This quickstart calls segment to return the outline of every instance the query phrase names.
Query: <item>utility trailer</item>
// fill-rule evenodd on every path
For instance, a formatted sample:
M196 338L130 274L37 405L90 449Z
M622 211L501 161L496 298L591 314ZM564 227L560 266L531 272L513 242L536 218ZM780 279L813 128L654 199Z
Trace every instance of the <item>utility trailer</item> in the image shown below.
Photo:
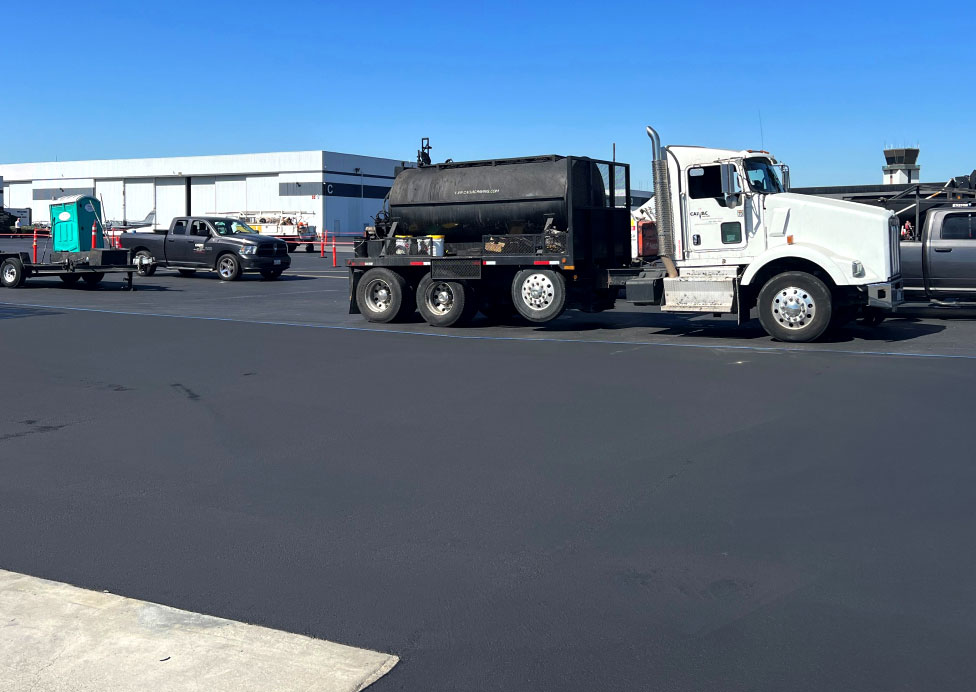
M658 256L634 267L630 253L629 166L579 157L552 156L430 165L423 150L416 167L399 172L372 233L355 245L355 257L347 262L350 272L350 310L373 322L390 322L418 310L430 325L449 326L468 322L479 309L489 317L516 311L530 322L547 323L568 307L594 312L612 308L619 297L638 305L659 305L662 312L732 314L741 325L756 312L765 331L778 340L802 342L818 339L827 329L859 317L871 325L904 300L898 248L898 219L892 212L862 205L789 193L789 171L765 151L661 145L659 135L650 127Z
M94 286L101 282L105 275L111 273L123 273L124 290L134 290L133 275L138 269L129 259L129 250L97 249L80 252L52 252L49 261L38 263L32 262L30 253L25 252L11 253L0 253L0 284L7 288L16 288L22 286L30 277L60 277L63 282L69 285L74 285L81 281L90 286Z
M53 249L44 262L36 262L36 240L33 259L28 252L0 253L0 285L9 288L21 287L30 277L57 276L66 284L73 285L81 281L90 286L98 285L107 273L124 273L124 289L133 290L132 277L139 267L130 259L129 250L104 248L104 226L100 220L101 208L98 200L91 196L77 195L54 200L50 205Z

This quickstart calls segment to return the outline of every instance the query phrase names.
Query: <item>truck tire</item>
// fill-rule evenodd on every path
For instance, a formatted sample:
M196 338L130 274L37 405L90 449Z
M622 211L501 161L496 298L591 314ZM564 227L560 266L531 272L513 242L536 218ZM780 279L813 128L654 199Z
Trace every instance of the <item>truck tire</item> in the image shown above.
M67 274L60 274L59 277L66 285L71 286L75 285L81 277L79 274L73 273L69 273Z
M385 268L374 268L364 274L357 285L356 296L357 306L368 322L389 323L412 311L412 297L407 283L403 276L398 273Z
M566 292L565 279L561 273L547 269L525 269L518 272L513 279L511 293L513 304L518 313L530 322L543 323L557 318L566 308Z
M785 272L770 278L760 291L758 298L758 309L760 321L766 332L775 339L792 342L810 342L820 337L830 325L832 313L832 293L818 277L805 272Z
M26 275L24 266L21 260L17 258L11 257L4 261L0 267L0 284L8 288L16 288L22 286L26 279Z
M95 286L99 284L102 280L104 278L105 274L101 272L93 272L89 273L80 274L82 279L88 286Z
M234 255L230 253L226 253L218 257L216 264L216 270L221 280L228 281L235 281L241 276L241 268L240 263Z
M314 243L307 243L305 246L305 252L307 253L311 253L315 251Z
M433 280L428 274L419 282L416 292L417 309L428 324L439 327L461 326L471 321L477 312L477 300L472 289L465 284L457 281Z
M180 276L186 277L190 277L196 275L196 270L190 269L177 269Z

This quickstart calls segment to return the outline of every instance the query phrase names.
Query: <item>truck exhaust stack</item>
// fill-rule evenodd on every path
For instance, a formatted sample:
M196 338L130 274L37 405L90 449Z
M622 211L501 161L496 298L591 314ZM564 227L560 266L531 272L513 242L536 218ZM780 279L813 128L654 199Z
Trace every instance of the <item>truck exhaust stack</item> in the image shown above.
M673 230L673 223L666 155L661 143L660 136L651 126L647 126L646 131L652 142L652 167L655 201L659 251L660 256L665 265L668 276L672 278L678 275L673 259L674 253Z

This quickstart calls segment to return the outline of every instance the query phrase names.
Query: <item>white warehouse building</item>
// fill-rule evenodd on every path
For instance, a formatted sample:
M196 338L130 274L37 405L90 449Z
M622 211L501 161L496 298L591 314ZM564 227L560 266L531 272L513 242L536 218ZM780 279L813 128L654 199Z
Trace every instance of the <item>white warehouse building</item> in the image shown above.
M380 208L399 167L408 164L404 161L315 150L309 151L231 155L0 164L4 203L9 208L31 208L33 221L48 223L50 200L69 195L90 194L101 200L105 220L138 223L155 211L156 226L168 226L172 217L188 215L235 215L247 212L266 214L286 212L300 216L320 233L360 234Z

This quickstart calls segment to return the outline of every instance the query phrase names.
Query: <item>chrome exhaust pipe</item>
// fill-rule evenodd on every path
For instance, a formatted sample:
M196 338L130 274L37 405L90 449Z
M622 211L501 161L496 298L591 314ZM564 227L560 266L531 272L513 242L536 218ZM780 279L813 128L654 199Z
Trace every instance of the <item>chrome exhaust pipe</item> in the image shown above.
M666 268L669 277L676 277L678 273L674 264L674 231L671 200L666 154L659 135L651 126L647 126L646 131L652 143L652 169L655 199L656 219L659 250L659 254Z

